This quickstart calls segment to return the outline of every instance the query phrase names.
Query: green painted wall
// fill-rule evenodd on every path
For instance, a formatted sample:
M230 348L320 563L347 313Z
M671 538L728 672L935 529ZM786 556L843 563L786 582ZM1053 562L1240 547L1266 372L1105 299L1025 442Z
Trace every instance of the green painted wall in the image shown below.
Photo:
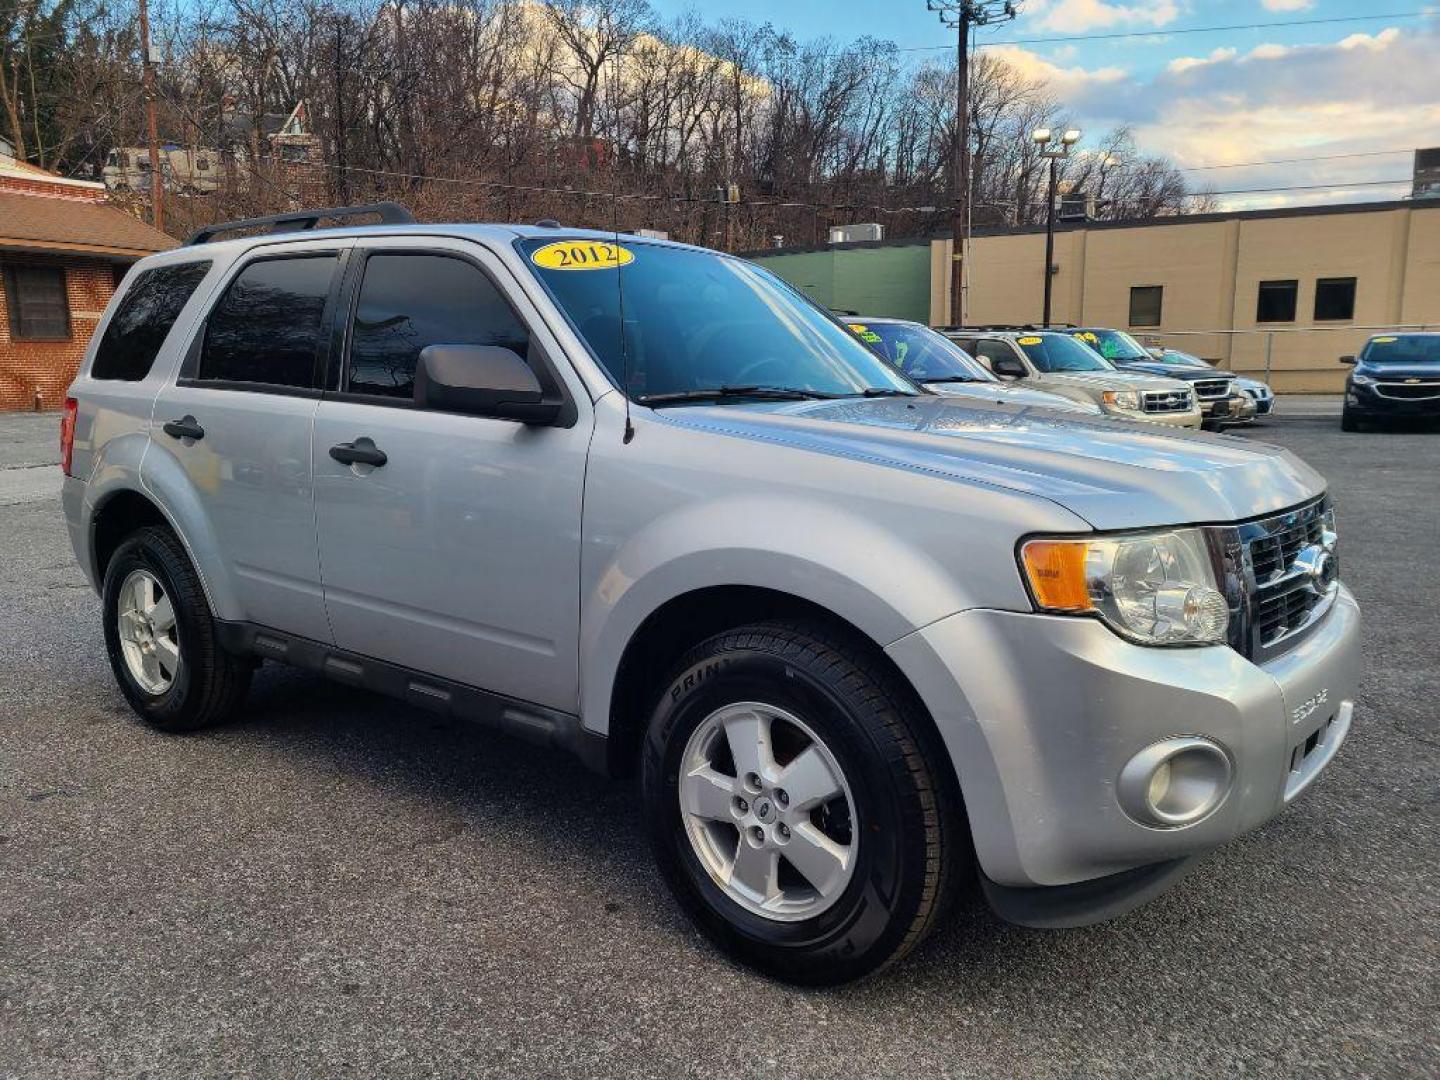
M928 241L906 246L840 247L816 251L752 256L753 260L801 290L823 306L856 311L864 315L896 317L928 322L930 299L930 247Z

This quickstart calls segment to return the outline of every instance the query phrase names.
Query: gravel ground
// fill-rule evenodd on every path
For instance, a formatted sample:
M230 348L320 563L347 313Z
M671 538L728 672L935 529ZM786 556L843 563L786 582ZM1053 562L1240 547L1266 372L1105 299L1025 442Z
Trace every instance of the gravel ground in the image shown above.
M1336 420L1285 418L1246 433L1290 446L1328 474L1339 506L1344 573L1365 607L1368 668L1350 741L1309 795L1268 826L1214 854L1172 892L1131 916L1087 931L1035 932L1002 925L974 899L920 951L886 976L835 992L802 992L763 980L722 960L688 927L651 869L633 792L525 746L300 674L267 667L257 679L248 716L228 728L176 739L135 723L110 681L93 597L74 566L52 489L20 474L54 459L54 417L0 417L0 814L0 1077L376 1076L639 1077L1434 1075L1440 1058L1437 999L1437 750L1434 544L1440 530L1440 433L1341 435Z

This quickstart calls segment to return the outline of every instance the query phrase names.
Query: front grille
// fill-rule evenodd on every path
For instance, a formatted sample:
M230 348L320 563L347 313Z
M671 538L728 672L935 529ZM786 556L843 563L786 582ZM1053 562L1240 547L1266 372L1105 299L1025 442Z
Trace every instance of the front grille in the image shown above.
M1192 407L1192 396L1188 389L1178 391L1146 391L1143 396L1143 411L1147 413L1167 413L1188 412Z
M1239 618L1232 641L1244 654L1258 660L1290 646L1333 600L1338 572L1334 549L1333 514L1324 497L1295 510L1263 520L1243 524L1234 528L1238 565L1229 567L1240 587Z
M1376 392L1382 396L1402 400L1422 400L1440 397L1440 380L1419 383L1380 382L1375 385Z
M1198 398L1202 400L1215 400L1229 397L1231 390L1231 380L1225 379L1208 379L1195 381L1192 385Z
M1322 542L1323 522L1319 516L1311 516L1282 527L1276 531L1252 539L1248 547L1256 585L1264 586L1291 565L1295 557L1308 545Z

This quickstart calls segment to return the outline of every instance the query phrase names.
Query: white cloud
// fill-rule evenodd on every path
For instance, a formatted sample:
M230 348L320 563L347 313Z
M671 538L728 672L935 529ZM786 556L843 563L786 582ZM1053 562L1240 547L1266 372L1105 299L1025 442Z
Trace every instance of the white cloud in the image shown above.
M1116 26L1141 24L1159 27L1167 25L1181 14L1180 4L1175 0L1154 0L1148 3L1112 3L1105 0L1032 0L1025 8L1026 19L1042 30L1059 32L1079 32Z
M1078 83L1063 99L1085 128L1094 129L1120 124L1130 124L1143 151L1168 155L1181 168L1339 155L1368 155L1255 167L1187 172L1187 180L1219 190L1316 186L1314 190L1226 196L1225 205L1268 205L1398 198L1405 194L1410 167L1407 147L1440 145L1440 81L1434 77L1434 58L1440 45L1440 28L1388 29L1369 34L1354 34L1328 44L1284 46L1266 43L1245 52L1224 47L1203 55L1176 58L1154 78ZM1369 181L1398 181L1387 187Z
M1267 10L1277 12L1292 12L1312 9L1314 5L1314 0L1262 0L1262 6Z
M1022 47L1006 45L996 45L986 49L987 55L998 57L1025 77L1045 82L1062 100L1094 86L1102 86L1123 81L1129 73L1123 68L1114 66L1099 68L1083 66L1065 67Z
M1203 58L1193 57L1179 57L1171 61L1166 67L1169 72L1179 74L1210 64L1217 63L1232 59L1237 55L1237 50L1230 47L1221 47L1213 50L1208 56Z

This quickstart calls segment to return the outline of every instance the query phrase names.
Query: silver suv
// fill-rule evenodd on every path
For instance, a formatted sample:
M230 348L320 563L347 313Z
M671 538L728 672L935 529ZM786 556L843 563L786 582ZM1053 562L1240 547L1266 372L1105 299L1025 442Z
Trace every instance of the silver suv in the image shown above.
M378 225L311 229L330 210L266 221L267 234L223 241L217 229L133 267L99 326L64 418L64 511L78 560L101 594L105 641L119 689L143 720L170 733L210 725L237 709L260 662L292 664L578 755L597 770L635 775L658 862L680 902L719 946L767 972L802 983L839 982L875 971L911 950L973 874L998 912L1030 926L1073 926L1123 913L1164 888L1197 856L1266 821L1295 799L1330 761L1349 730L1360 664L1358 608L1336 574L1334 515L1321 476L1276 447L931 393L876 357L829 314L753 263L688 246L556 227L416 225L387 205Z
M974 329L946 330L946 336L983 362L994 374L1008 381L1023 381L1023 385L1099 406L1107 415L1191 428L1202 428L1205 418L1192 386L1180 379L1120 369L1094 349L1066 333L1025 328L1012 330L998 329Z

